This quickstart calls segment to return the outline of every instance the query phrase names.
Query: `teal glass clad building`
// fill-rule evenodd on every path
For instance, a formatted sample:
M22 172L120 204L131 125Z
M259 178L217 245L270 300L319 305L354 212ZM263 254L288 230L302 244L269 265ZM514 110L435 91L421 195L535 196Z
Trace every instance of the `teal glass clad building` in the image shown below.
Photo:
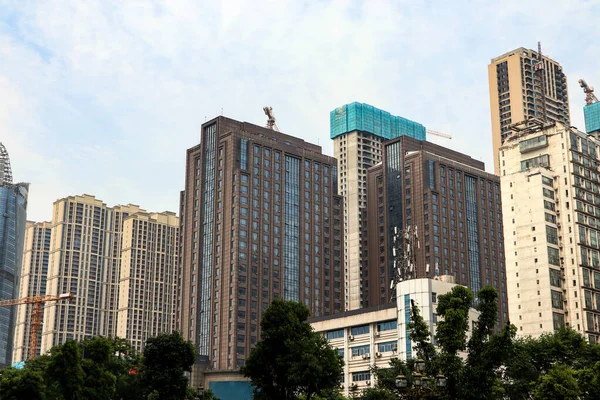
M0 186L0 300L6 300L17 298L19 293L19 284L25 232L28 185L23 183L13 184L3 182ZM16 307L0 307L0 369L11 365L16 312Z
M330 137L333 139L343 134L357 130L367 132L386 139L393 139L405 135L420 140L426 140L426 129L423 125L399 116L392 115L388 112L364 103L353 102L353 103L341 106L330 112Z
M592 104L586 105L584 108L584 113L586 129L587 133L590 133L596 131L600 131L600 101Z

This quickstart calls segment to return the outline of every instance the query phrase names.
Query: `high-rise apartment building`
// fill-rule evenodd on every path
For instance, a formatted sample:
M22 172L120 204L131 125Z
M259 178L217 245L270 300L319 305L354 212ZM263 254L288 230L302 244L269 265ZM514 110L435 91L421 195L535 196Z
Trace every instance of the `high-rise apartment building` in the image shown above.
M32 222L27 222L25 233L25 243L23 252L22 269L19 298L46 295L46 288L48 271L51 234L51 224L47 222L36 223ZM16 305L16 324L14 338L14 342L13 359L15 362L25 360L29 353L29 348L31 336L31 320L33 308L32 304ZM41 330L39 333L38 343L41 343ZM37 355L41 354L38 348Z
M46 294L73 293L74 299L69 302L49 303L45 305L42 331L41 352L45 352L69 339L79 340L93 336L116 336L118 331L140 348L144 335L159 333L162 328L170 333L174 314L173 305L174 291L173 287L177 268L172 263L177 260L178 222L172 213L148 214L137 205L118 205L110 208L103 202L89 195L63 197L54 203L51 226L51 237ZM118 323L118 312L124 317L141 317L130 321ZM127 258L124 270L122 260L124 254ZM127 287L126 291L120 289L121 281ZM138 331L143 327L147 330L143 334ZM159 298L162 290L166 298Z
M544 107L546 120L561 122L568 125L570 119L567 86L567 79L559 63L543 55L541 64L537 51L521 47L492 59L488 67L494 160L495 173L499 174L500 168L499 164L498 151L510 133L510 124L530 118L544 119ZM545 105L541 95L543 86L545 97ZM541 67L543 69L542 80L538 71Z
M201 360L212 370L234 370L240 367L259 338L261 314L275 297L305 303L315 316L331 314L343 309L342 239L341 224L342 200L337 194L337 164L335 159L322 154L320 147L291 136L245 122L240 122L224 117L218 117L203 124L200 144L187 150L185 191L182 195L182 265L179 326L186 338L196 343ZM194 373L192 384L201 377Z
M145 341L149 338L165 332L175 331L176 286L178 282L179 220L174 213L162 213L158 214L136 213L124 219L123 226L119 288L117 336L128 339L137 351L141 352Z
M415 250L416 278L430 278L441 275L453 275L457 283L468 287L475 293L488 284L494 287L499 291L499 324L504 324L508 319L506 281L504 255L502 210L499 177L485 172L484 164L464 154L427 142L404 136L384 143L382 163L368 170L368 204L362 242L363 266L362 284L364 296L363 307L387 304L393 296L389 285L394 276L393 256L392 251L394 234L408 227L416 229L419 245Z
M598 183L598 168L600 164L600 142L595 138L561 123L542 124L533 120L516 127L513 133L500 149L501 176L510 319L517 326L519 334L536 336L556 329L566 324L586 336L590 342L598 342L600 335L600 190Z
M5 147L0 142L0 300L6 300L16 298L19 293L19 284L23 251L28 190L28 183L12 183L12 172L8 153ZM15 321L16 316L15 307L0 307L0 369L11 365L13 348Z
M425 140L426 134L426 128L420 124L398 116L394 116L387 112L366 104L354 102L338 108L330 112L330 136L334 141L334 155L339 163L339 174L338 189L344 200L344 276L345 286L344 290L345 310L352 310L361 307L362 298L361 289L361 256L360 252L361 234L361 229L367 196L367 169L382 161L381 142L406 135L421 140Z

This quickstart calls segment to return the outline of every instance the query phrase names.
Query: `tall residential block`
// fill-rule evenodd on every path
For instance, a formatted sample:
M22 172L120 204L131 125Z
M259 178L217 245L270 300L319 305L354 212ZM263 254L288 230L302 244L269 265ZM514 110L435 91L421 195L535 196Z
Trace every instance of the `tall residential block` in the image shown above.
M536 118L543 119L543 112L545 107L547 121L557 121L568 125L570 119L567 86L567 79L559 63L543 55L541 64L537 51L521 47L492 59L488 67L490 102L495 173L499 174L500 168L499 164L498 151L510 133L510 124L530 118ZM536 71L542 68L543 80L540 80L540 73ZM542 87L544 88L545 106L542 97Z
M45 295L47 281L51 235L51 224L47 222L33 223L35 222L27 222L25 233L25 241L22 264L22 274L21 278L19 298ZM16 325L14 339L13 361L18 362L26 359L29 353L29 348L31 337L31 321L33 305L29 304L26 304L17 306ZM38 343L41 343L41 330L38 336ZM37 355L41 354L38 348Z
M147 339L164 332L175 331L176 286L178 282L179 220L174 213L149 214L145 213L136 213L124 219L123 227L119 289L117 336L128 339L137 351L142 351L144 343Z
M12 183L12 172L8 153L5 147L0 142L0 300L6 300L17 298L19 294L19 288L26 222L26 214L28 191L28 183ZM0 307L0 369L11 365L13 348L14 332L16 317L16 307Z
M342 238L341 225L342 199L337 194L337 164L335 159L322 154L320 147L291 136L245 122L240 122L224 117L218 117L203 124L200 144L187 150L185 191L182 195L182 265L179 324L185 338L196 343L200 359L211 370L236 370L241 366L260 337L260 321L263 312L276 297L305 303L315 316L331 314L343 310ZM192 377L193 384L202 378L195 373Z
M163 321L175 318L171 303L174 296L150 303L158 298L161 288L167 296L176 276L171 264L177 257L177 228L177 222L171 213L157 214L148 214L137 205L118 205L110 208L103 202L89 195L63 197L54 203L51 226L51 241L46 289L47 294L58 294L70 292L76 297L69 302L47 303L44 308L44 323L42 329L41 353L45 352L69 339L79 340L96 335L113 336L125 332L124 338L134 341L138 349L144 336L139 334L140 326L146 326L149 332L155 332L163 326ZM153 311L144 313L150 320L136 320L118 323L118 314L121 307L123 317L130 317L129 310L143 306ZM124 293L120 288L122 280L129 290ZM122 259L125 253L128 257L124 271ZM152 288L153 293L141 293L142 289ZM133 297L131 303L124 295ZM152 283L141 282L152 279ZM121 325L125 328L117 329Z
M394 234L408 227L415 229L418 235L419 245L415 250L417 278L431 278L441 275L452 275L457 283L468 287L475 293L488 284L494 287L499 291L499 324L503 325L508 319L508 314L504 250L502 211L499 177L486 172L484 164L464 154L427 142L404 136L384 143L382 163L369 169L367 183L368 192L367 223L363 225L362 255L362 284L364 296L363 307L387 304L393 295L389 285L394 277L394 268L392 248Z
M402 136L408 136L425 141L426 128L420 124L365 104L355 102L338 108L330 112L330 136L334 143L334 155L339 163L339 174L338 189L344 200L344 274L345 286L344 290L345 310L351 310L359 308L363 299L361 291L361 256L360 252L361 234L361 227L367 199L367 169L382 161L382 153L381 142Z
M568 325L586 336L590 342L598 342L600 335L600 190L598 183L598 168L600 164L600 141L562 123L542 124L533 120L516 127L514 132L500 149L501 170L509 307L512 322L517 326L519 334L537 336Z

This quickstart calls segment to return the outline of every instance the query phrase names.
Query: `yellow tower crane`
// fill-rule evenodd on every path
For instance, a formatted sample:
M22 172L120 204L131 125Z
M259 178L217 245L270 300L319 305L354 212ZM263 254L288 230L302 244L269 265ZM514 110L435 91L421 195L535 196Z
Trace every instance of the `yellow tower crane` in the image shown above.
M73 299L74 297L72 293L66 293L58 295L53 295L33 296L16 299L13 299L0 301L0 307L8 307L18 305L32 304L33 307L30 324L30 339L28 360L36 357L38 346L38 337L42 324L42 305L47 302L55 302Z
M428 135L432 135L448 139L452 139L452 136L448 134L436 131L430 129L426 129L426 134Z
M594 88L588 85L585 80L581 79L579 81L580 86L583 90L586 95L586 105L589 105L595 103L599 101L597 97L594 94Z

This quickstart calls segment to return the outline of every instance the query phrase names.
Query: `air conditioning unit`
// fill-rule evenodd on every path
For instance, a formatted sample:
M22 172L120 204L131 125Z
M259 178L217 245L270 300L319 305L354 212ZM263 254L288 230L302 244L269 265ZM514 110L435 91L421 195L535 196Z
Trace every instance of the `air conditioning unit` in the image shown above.
M380 337L380 332L378 331L376 332L375 333L375 337Z
M380 352L376 352L376 357L378 358L382 357L382 353Z
M354 340L354 336L353 335L349 335L348 337L349 341L353 341Z
M368 359L370 358L370 354L368 353L364 354L363 355L363 359Z
M368 379L366 382L366 385L370 385L371 383L370 379L369 381Z

